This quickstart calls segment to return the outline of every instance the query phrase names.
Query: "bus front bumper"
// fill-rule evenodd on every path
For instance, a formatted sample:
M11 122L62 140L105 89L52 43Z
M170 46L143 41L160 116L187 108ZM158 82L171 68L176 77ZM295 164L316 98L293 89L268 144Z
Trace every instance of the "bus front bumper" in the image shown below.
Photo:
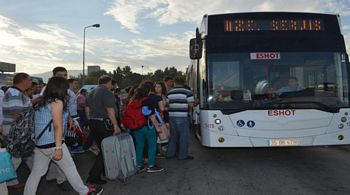
M212 131L202 132L201 138L201 142L203 146L210 147L286 147L309 146L334 145L343 145L350 144L350 130L344 130L327 134L317 135L304 137L276 138L263 138L247 137L239 136L224 134L218 132Z

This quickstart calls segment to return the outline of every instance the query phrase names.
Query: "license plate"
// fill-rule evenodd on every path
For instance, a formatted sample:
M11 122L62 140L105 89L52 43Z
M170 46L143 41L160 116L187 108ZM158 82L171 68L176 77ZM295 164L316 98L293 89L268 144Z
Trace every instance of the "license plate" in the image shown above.
M269 145L272 146L295 146L300 145L300 141L297 139L270 139L269 141Z

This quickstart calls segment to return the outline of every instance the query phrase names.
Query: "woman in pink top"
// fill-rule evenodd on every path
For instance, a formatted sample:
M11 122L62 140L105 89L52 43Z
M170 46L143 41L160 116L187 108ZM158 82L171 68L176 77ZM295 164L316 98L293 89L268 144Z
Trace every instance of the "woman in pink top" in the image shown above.
M78 96L77 97L77 110L80 120L79 119L80 126L82 129L86 128L87 124L87 119L85 111L86 103L86 98L87 94L88 94L86 89L81 89L81 90Z

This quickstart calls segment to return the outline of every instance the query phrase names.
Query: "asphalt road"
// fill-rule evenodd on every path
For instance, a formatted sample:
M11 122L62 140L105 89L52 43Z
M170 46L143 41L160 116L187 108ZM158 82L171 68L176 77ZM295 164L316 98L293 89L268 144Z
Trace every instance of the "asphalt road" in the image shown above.
M180 161L176 159L169 160L165 159L159 160L159 165L167 169L160 173L143 173L132 177L124 184L117 181L112 181L103 186L105 195L124 194L140 195L169 194L201 194L203 195L222 194L305 194L310 195L333 194L350 194L350 147L346 146L334 147L281 148L265 148L213 149L201 147L197 140L193 140L191 145L190 152L194 155L195 159L191 161ZM88 171L92 164L95 155L87 153L75 157L77 167L83 179L86 179ZM61 191L54 183L47 183L43 180L40 185L38 191L38 195L46 195L77 194L73 191L69 193ZM22 166L20 172L21 177L25 177L29 172ZM10 191L10 195L17 195L22 194L22 190Z

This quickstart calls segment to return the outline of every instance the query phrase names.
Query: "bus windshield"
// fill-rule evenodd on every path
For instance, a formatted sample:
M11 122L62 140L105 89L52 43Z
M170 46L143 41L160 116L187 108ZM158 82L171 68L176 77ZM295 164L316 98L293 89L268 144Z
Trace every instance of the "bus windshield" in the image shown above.
M348 78L345 54L341 53L321 52L274 52L268 53L207 53L208 83L208 94L206 98L208 109L214 109L238 111L260 109L279 109L292 108L319 109L327 111L335 111L342 107L349 107L348 94Z

